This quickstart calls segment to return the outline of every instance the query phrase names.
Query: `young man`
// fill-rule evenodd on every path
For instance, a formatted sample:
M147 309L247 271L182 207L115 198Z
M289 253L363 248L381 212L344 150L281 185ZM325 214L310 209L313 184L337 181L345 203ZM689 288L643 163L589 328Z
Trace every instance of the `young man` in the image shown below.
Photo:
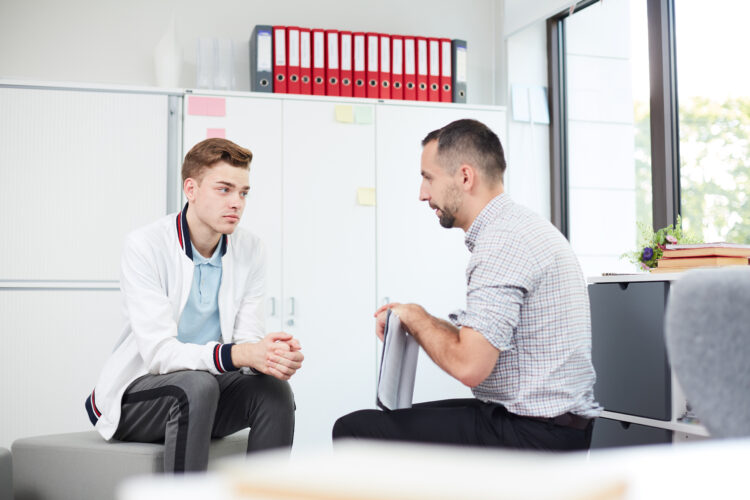
M442 369L472 389L475 398L415 404L413 408L388 412L366 409L340 418L333 427L333 439L346 437L557 450L588 449L594 419L601 410L593 400L594 371L591 362L590 315L586 284L576 258L567 240L546 220L513 202L504 191L505 159L500 141L490 129L475 120L459 120L427 135L422 144L420 200L428 202L444 228L459 227L466 232L465 243L472 254L467 271L467 307L450 315L451 323L429 315L420 305L391 303L376 310L376 334L382 339L388 308L398 315L403 326Z
M303 358L298 341L282 331L264 336L264 294L265 264L262 244L258 238L238 226L249 189L249 166L253 153L225 139L208 139L194 146L186 156L182 167L183 187L187 202L181 213L169 215L128 235L122 255L121 282L125 319L124 330L95 387L85 404L90 420L105 439L146 442L165 442L164 470L176 472L206 470L210 438L225 436L250 426L247 451L291 446L294 432L294 398L287 380L300 368Z

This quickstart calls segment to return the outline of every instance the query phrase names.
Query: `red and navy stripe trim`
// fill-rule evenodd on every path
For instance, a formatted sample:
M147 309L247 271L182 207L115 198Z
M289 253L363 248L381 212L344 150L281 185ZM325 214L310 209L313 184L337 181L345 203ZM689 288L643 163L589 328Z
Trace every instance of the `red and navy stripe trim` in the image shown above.
M188 258L193 259L193 252L189 229L186 216L189 204L190 203L186 203L181 212L176 216L176 227L179 243L181 247L184 251ZM221 247L220 254L222 257L226 254L228 242L228 238L226 234L222 234L220 243Z
M92 425L96 425L96 424L101 416L102 415L96 405L95 398L95 389L86 399L85 403L85 407Z
M231 343L227 344L218 344L214 347L213 360L216 368L219 373L224 373L230 371L235 371L239 369L232 363L231 354L232 347L235 343Z

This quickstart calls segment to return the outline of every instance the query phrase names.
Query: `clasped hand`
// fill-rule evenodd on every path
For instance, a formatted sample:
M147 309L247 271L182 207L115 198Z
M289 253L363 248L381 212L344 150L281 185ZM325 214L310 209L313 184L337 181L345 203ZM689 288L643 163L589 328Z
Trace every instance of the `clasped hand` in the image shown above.
M282 380L289 380L301 366L304 359L299 341L286 332L276 332L266 335L260 342L254 343L235 344L232 351L232 360L235 366L250 367L259 372L270 375Z

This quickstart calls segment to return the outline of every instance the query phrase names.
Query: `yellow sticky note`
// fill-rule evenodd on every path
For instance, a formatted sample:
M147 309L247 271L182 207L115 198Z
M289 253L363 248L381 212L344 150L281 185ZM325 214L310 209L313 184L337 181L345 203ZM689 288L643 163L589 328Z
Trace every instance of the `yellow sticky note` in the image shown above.
M353 109L351 105L335 105L335 113L336 121L344 123L354 123L354 116Z
M366 206L376 206L376 197L375 188L357 188L357 201L359 205Z
M355 123L360 124L369 124L373 123L373 106L356 106L354 109L354 117Z

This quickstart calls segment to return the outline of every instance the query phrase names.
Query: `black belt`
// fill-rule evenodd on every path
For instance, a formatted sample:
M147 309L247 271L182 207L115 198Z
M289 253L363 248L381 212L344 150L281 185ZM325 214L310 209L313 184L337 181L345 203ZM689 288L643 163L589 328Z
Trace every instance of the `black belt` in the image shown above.
M566 427L582 430L586 429L592 421L592 419L584 417L571 413L567 413L551 418L533 417L522 417L551 424Z

